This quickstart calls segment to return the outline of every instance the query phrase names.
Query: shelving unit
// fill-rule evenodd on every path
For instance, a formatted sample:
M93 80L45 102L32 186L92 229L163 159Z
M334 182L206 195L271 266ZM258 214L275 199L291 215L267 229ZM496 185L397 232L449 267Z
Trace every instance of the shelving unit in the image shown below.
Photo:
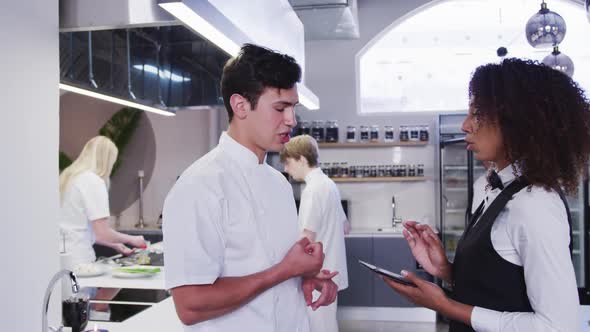
M348 183L371 182L405 182L420 181L424 181L428 180L428 177L420 176L422 177L365 177L359 178L353 177L349 177L331 178L334 182L339 183Z
M368 148L391 147L396 147L401 146L405 147L412 146L425 146L429 143L425 141L411 141L403 142L397 141L399 142L369 142L365 143L357 142L349 142L329 143L323 142L318 144L320 148Z

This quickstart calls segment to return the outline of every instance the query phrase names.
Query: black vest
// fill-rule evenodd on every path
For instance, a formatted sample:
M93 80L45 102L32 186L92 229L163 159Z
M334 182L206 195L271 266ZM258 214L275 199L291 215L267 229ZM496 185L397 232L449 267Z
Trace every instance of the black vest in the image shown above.
M514 194L527 187L528 183L518 178L505 188L491 204L482 215L483 207L483 202L474 214L467 228L458 242L452 273L454 284L452 298L458 302L470 305L503 312L533 312L532 308L527 295L523 267L514 264L505 260L494 250L491 239L491 230L495 220ZM456 321L451 321L450 332L474 331L471 327ZM560 197L565 204L570 232L570 255L572 251L572 233L570 211L562 191L558 191Z

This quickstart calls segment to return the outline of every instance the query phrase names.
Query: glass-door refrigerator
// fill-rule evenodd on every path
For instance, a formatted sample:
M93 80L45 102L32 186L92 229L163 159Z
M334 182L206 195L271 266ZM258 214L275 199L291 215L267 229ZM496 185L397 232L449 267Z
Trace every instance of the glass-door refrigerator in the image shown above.
M455 113L439 115L437 126L438 134L436 138L439 148L437 152L437 162L439 168L437 186L437 220L442 240L449 260L453 262L457 242L461 236L471 216L472 210L477 207L483 198L483 190L487 181L478 181L479 188L474 188L474 184L478 178L485 176L486 171L482 163L474 159L472 151L466 151L465 135L461 130L461 126L466 114ZM587 217L589 209L589 181L585 179L580 182L578 193L567 197L572 217L573 241L573 260L580 296L580 303L585 304L590 304L590 291L587 287L588 283L589 229Z
M449 260L453 261L457 243L463 232L471 215L474 198L473 182L485 173L485 169L481 163L473 158L473 153L466 150L465 135L461 130L461 126L466 114L445 114L439 116L438 126L438 144L439 148L437 157L439 166L439 171L437 212L441 237Z

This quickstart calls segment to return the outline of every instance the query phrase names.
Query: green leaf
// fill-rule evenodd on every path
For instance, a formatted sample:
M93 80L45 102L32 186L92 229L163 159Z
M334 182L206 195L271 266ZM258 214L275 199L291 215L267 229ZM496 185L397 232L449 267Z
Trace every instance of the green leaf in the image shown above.
M114 269L115 271L129 273L151 273L151 274L160 272L161 270L160 268L156 267L157 268L141 267L120 267L122 268L118 268Z
M71 165L73 161L65 153L61 151L59 151L59 169L60 173L66 168L70 165Z
M131 108L123 108L112 116L110 120L106 122L104 126L99 130L99 134L110 138L118 148L119 152L117 160L114 165L111 176L115 174L116 171L122 162L125 148L129 142L133 134L137 128L141 119L143 112L139 110Z

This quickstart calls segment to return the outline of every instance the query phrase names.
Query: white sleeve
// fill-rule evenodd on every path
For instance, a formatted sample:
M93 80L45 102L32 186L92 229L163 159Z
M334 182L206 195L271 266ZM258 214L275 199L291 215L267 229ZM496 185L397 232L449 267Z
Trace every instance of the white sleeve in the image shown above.
M222 273L223 269L225 244L221 224L227 217L227 201L220 195L216 194L215 188L205 184L208 179L198 179L192 183L178 182L168 195L165 201L163 211L163 233L166 276L165 281L167 289L188 285L212 284Z
M302 229L306 229L313 232L318 233L321 229L322 224L325 214L325 197L318 191L316 187L306 187L302 193L299 211L299 223Z
M84 174L79 177L80 181L75 185L81 194L83 206L85 214L90 221L106 218L110 216L108 192L104 180L96 175Z
M473 328L477 331L499 331L503 332L522 331L534 331L538 332L553 331L577 331L579 322L578 316L579 304L575 275L569 249L570 236L564 206L561 200L557 201L554 199L549 201L543 200L543 204L537 204L523 208L514 208L509 213L509 218L516 218L524 222L510 222L509 225L518 225L508 229L509 235L522 261L527 293L533 312L500 312L476 307L473 311L471 320Z

